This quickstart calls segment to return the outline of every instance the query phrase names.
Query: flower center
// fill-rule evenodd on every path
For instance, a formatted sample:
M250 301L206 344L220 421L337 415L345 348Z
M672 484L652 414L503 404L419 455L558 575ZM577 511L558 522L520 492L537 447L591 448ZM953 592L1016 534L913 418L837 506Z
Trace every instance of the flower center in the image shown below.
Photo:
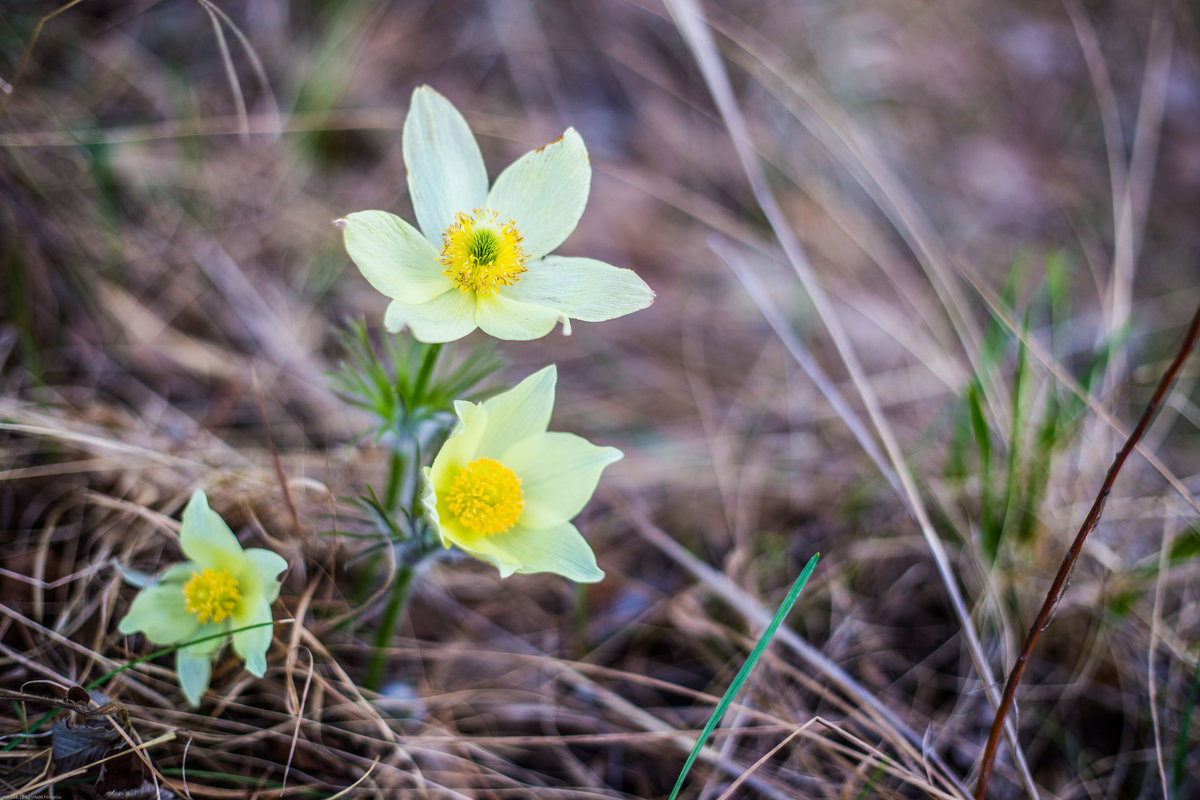
M517 276L526 271L524 264L526 257L521 244L522 237L512 219L501 225L495 211L476 209L470 214L458 212L455 223L443 232L443 246L439 260L445 267L442 274L454 282L463 293L472 292L484 296L495 294L501 285L512 285L518 280Z
M190 580L183 587L186 611L195 615L202 624L210 619L215 623L219 623L232 614L241 598L238 588L238 582L227 568L205 569L195 572Z
M480 535L490 535L507 531L515 524L523 507L522 493L519 479L513 471L493 459L481 458L460 469L445 497L447 506L463 526Z

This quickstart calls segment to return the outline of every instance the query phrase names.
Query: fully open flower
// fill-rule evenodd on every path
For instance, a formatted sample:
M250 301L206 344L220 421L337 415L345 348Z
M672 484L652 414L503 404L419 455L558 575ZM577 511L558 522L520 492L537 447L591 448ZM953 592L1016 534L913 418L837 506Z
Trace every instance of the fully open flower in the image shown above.
M234 650L245 661L246 669L260 678L266 671L265 655L272 638L272 622L271 604L279 593L278 575L288 566L285 560L273 552L257 548L244 550L222 518L209 508L204 492L196 490L183 514L179 544L188 561L168 567L154 583L141 591L118 626L123 635L141 631L151 642L167 645L213 637L176 650L176 666L179 682L190 704L197 706L209 683L212 660L229 637L218 635L232 633Z
M617 448L595 446L577 435L547 431L554 400L556 369L550 365L524 380L513 389L480 404L458 401L454 406L460 422L427 471L423 503L427 516L435 522L444 547L456 546L498 568L502 577L520 573L552 572L579 582L594 582L604 578L592 551L570 519L577 515L593 494L603 468L623 457Z
M402 137L409 190L421 232L391 213L375 210L356 212L335 223L343 229L346 249L364 276L379 291L392 299L385 316L386 327L395 333L409 326L417 339L430 343L457 340L477 328L500 339L527 340L544 336L560 321L569 334L570 320L603 321L649 306L655 295L635 273L596 260L548 255L571 234L582 214L590 186L591 170L583 140L570 128L558 140L520 158L501 173L489 191L487 174L479 148L465 120L447 99L429 87L415 89Z

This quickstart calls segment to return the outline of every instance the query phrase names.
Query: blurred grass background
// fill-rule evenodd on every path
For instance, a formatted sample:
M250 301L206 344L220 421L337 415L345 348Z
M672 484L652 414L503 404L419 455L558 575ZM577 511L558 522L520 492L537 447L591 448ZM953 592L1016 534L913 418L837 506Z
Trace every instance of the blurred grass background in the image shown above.
M875 398L920 492L996 681L1000 682L1114 453L1151 392L1200 298L1200 27L1188 2L709 2L702 5L769 185L868 381L855 383L824 312L801 288L758 201L694 55L665 6L641 2L78 2L47 21L22 61L47 4L7 0L0 18L0 256L0 686L14 690L32 678L85 683L146 652L114 631L133 594L115 564L151 573L175 558L171 521L197 486L243 537L289 557L268 676L254 680L232 659L215 669L211 698L199 712L184 710L166 659L123 673L100 688L128 705L137 736L177 735L148 752L156 768L200 797L350 794L391 797L665 798L695 735L809 555L823 555L780 640L767 654L687 783L685 797L960 797L972 783L992 713L926 538L848 426ZM325 376L340 359L335 330L347 318L380 328L384 302L355 271L330 220L374 207L411 217L398 138L412 88L427 82L447 94L477 131L490 174L574 125L588 145L595 176L583 222L560 251L634 268L659 294L650 310L530 343L501 343L510 382L554 361L562 376L553 426L626 451L579 522L609 577L586 589L547 576L500 579L484 564L447 560L423 578L404 624L383 697L357 688L382 596L360 588L371 557L346 498L382 476L385 455L359 436L365 423L332 394ZM1189 364L1139 456L1124 471L1018 693L1020 744L1041 797L1199 797L1197 423L1195 363ZM45 745L5 738L0 792L29 786ZM1012 753L1003 749L990 797L1026 796ZM820 366L847 401L833 406L798 365L797 354ZM0 736L22 729L16 704L0 711ZM88 795L94 773L55 789Z

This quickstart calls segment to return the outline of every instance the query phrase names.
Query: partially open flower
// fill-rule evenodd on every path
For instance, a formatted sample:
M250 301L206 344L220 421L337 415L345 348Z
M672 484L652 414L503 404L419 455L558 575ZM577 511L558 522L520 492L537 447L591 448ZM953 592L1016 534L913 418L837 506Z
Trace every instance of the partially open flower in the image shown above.
M591 168L582 138L570 127L557 141L526 154L502 172L489 191L487 173L478 146L464 118L447 99L429 87L415 89L402 137L410 193L421 232L391 213L375 210L352 213L336 223L343 229L346 249L364 276L380 292L392 299L385 316L386 327L395 333L408 326L418 340L432 343L459 339L478 327L500 339L524 340L542 337L561 322L569 334L571 319L602 322L649 306L655 295L635 273L596 260L548 255L571 234L582 214L590 187Z
M235 651L245 661L246 669L260 678L266 671L266 656L272 637L272 623L271 605L279 593L280 584L277 576L288 567L283 557L262 548L243 549L222 518L209 508L205 494L197 489L183 513L179 544L188 561L168 567L154 583L141 591L118 626L121 634L143 633L151 642L167 645L214 637L176 650L176 666L179 682L190 704L197 706L210 681L211 661L230 637Z
M435 522L444 547L455 546L497 567L501 574L551 572L579 582L595 582L604 578L591 549L570 520L578 514L594 493L603 468L624 456L617 448L597 446L574 434L547 431L554 401L556 370L552 365L528 377L512 389L480 404L459 401L454 405L460 423L425 473L426 485L422 500L427 516Z

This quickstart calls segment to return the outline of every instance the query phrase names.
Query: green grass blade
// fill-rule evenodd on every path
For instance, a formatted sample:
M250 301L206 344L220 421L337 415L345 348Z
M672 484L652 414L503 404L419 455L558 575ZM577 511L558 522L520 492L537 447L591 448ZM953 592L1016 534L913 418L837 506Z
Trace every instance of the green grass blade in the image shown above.
M999 525L995 517L995 502L992 481L992 454L991 435L987 423L983 406L982 389L979 379L975 379L967 386L967 403L971 427L979 454L980 475L981 531L982 545L990 563L995 560L999 545L1000 534Z
M83 687L89 690L96 688L106 683L119 674L140 664L189 646L219 638L230 637L240 632L275 624L276 620L272 619L271 621L256 623L170 645L130 661L87 683Z
M1026 408L1029 383L1034 380L1028 358L1027 342L1031 336L1033 310L1029 309L1024 316L1022 336L1017 338L1017 358L1013 381L1009 443L1006 465L1004 496L996 529L996 538L992 555L993 561L998 557L1002 539L1013 526L1014 513L1029 509L1028 498L1018 498L1022 472L1026 472L1030 459L1021 452L1025 444L1024 433L1027 423L1024 414Z
M877 764L870 778L857 795L856 800L867 800L871 797L874 790L884 772L887 761L886 759Z
M1190 730L1191 717L1200 695L1200 664L1198 664L1194 674L1181 722L1172 765L1172 771L1170 800L1186 800L1189 792L1185 783L1186 762L1191 751L1188 745Z
M700 751L748 676L771 641L778 628L793 606L816 566L819 557L819 553L812 556L765 630L753 650L716 707L691 750L668 800L675 800L687 775L694 763Z

